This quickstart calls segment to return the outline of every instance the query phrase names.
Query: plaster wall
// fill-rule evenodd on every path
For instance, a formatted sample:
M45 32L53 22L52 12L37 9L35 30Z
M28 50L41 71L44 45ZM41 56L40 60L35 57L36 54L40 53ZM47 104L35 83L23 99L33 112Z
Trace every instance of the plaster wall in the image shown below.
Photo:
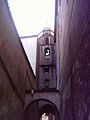
M31 89L35 87L35 77L33 73L30 65L28 61L23 48L19 37L17 32L11 15L6 0L0 0L0 120L23 120L23 111L24 103L25 93L28 89L30 91ZM25 84L28 83L30 84Z
M89 0L83 1L85 0L61 0L61 1L58 8L59 28L59 33L60 53L60 79L61 103L61 107L60 105L61 111L61 120L65 119L72 120L83 120L87 118L88 120L90 117L90 110L88 106L89 106L90 97L89 93L90 83L90 74L89 76L90 69L90 65L89 67L90 61L89 63L90 59L90 2Z

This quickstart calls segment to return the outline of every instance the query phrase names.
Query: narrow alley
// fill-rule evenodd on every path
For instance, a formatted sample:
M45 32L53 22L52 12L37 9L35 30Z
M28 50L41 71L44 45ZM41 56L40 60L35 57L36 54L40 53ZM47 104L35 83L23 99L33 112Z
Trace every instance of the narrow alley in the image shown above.
M7 0L0 0L0 120L90 120L90 0L55 0L55 19L54 30L47 28L42 29L38 34L34 36L36 41L37 41L36 46L36 68L34 67L36 70L36 74L33 69L23 45L23 40L25 36L21 38L18 33L13 19L9 8ZM29 38L30 36L26 36Z

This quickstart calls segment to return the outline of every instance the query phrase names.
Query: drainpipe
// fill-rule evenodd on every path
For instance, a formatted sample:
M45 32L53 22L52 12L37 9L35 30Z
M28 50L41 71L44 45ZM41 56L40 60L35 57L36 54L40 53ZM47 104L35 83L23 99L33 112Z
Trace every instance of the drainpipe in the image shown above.
M58 16L59 10L58 12L59 8L58 10L59 6L59 2L58 1L56 6L58 7L56 13L56 48L57 62L57 90L60 90L60 49L59 36L59 14Z
M58 19L58 15L57 18L57 24L56 37L56 44L57 48L56 46L57 52L57 90L59 90L60 86L60 52L59 39L59 32Z

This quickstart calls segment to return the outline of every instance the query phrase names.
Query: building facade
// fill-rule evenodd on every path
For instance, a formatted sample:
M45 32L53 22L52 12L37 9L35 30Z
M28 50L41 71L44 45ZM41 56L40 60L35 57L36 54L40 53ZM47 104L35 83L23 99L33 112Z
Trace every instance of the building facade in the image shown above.
M89 104L90 98L90 74L89 75L90 71L90 1L88 0L57 0L56 18L56 42L58 55L60 59L59 58L58 62L60 65L60 71L58 72L60 75L60 115L61 119L59 120L89 120L90 118L90 102Z

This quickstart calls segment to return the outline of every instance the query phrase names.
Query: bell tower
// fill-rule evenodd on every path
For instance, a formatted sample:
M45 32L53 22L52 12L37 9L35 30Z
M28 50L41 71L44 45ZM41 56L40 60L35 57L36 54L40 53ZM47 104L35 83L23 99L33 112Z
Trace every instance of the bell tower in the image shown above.
M59 120L60 116L59 117L60 109L60 92L57 88L56 67L56 45L54 37L54 32L53 32L50 30L43 30L38 36L37 41L37 45L36 68L36 75L37 85L36 89L35 89L30 93L27 96L25 109L27 109L28 105L31 105L35 103L35 104L38 108L38 115L37 120L40 120L41 116L44 113L46 113L49 117L50 120L50 114L54 115L55 120Z
M38 89L41 90L55 90L56 88L56 52L54 38L54 33L50 30L43 30L39 35L37 41L37 52L36 67L36 73L38 85Z

